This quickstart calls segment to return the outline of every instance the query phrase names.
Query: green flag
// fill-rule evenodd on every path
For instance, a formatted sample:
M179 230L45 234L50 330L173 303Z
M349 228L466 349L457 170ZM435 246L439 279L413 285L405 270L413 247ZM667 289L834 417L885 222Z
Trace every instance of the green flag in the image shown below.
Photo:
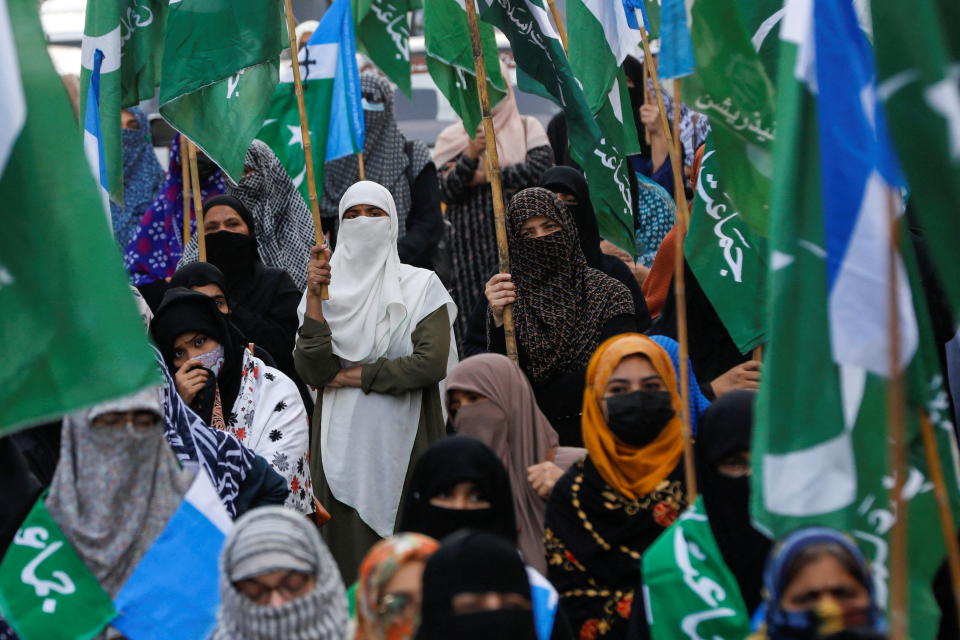
M411 81L408 13L419 6L418 0L354 0L354 11L358 49L367 54L370 58L407 96L411 97Z
M696 187L696 192L684 246L685 257L698 282L733 341L741 353L746 353L763 342L765 337L764 316L767 241L748 226L725 188L725 172L729 165L720 161L713 134L708 137Z
M618 142L623 143L622 108L617 119L617 111L612 104L610 113L595 119L541 0L479 0L481 18L500 29L510 41L518 67L519 87L530 92L549 96L565 113L572 158L584 169L602 236L631 254L636 256L633 216L626 161Z
M0 56L0 83L5 103L5 118L6 126L0 138L0 197L12 214L5 217L5 232L0 239L0 306L6 318L0 324L0 343L8 356L0 372L0 432L55 418L63 413L135 391L159 382L157 369L127 283L123 267L90 170L79 145L63 144L77 138L76 119L46 51L35 1L13 0L9 3L11 34L0 32L5 51ZM56 166L56 173L42 169Z
M0 565L0 612L22 640L88 640L98 635L117 614L112 601L76 552L47 510L40 497L17 532Z
M812 30L801 11L793 19L788 12L779 70L775 175L771 208L767 316L768 336L763 378L774 383L761 385L756 410L752 449L751 510L756 523L777 538L800 526L818 524L848 532L858 541L878 577L878 600L886 602L888 591L889 533L896 517L889 499L887 446L887 380L863 368L835 363L830 337L827 253L818 112L809 84L809 66L796 64L816 59L812 50L800 57L799 46L812 46ZM918 431L921 411L929 413L943 457L950 461L955 450L946 397L926 314L926 305L910 252L901 248L910 278L920 344L906 363L908 476L905 488L906 513L898 515L909 520L909 637L916 640L935 638L939 612L928 588L945 554L934 497ZM946 464L948 489L955 508L957 480L953 463Z
M684 82L684 96L691 107L709 117L724 178L724 189L741 217L758 234L766 236L769 207L772 152L775 129L775 91L770 75L775 69L766 67L757 49L765 42L777 40L774 30L783 0L718 0L713 2L696 2L692 9L692 35L697 63L696 72Z
M960 278L957 269L956 239L960 237L960 140L960 4L952 0L923 0L913 3L904 3L887 0L873 0L872 7L879 90L884 103L892 137L908 182L912 207L954 309L960 312Z
M462 0L423 0L426 59L427 67L434 82L463 122L465 130L473 137L482 117L479 100L470 34L466 14ZM494 31L490 26L481 22L479 26L488 83L488 89L491 110L506 93L504 82L509 80L502 77Z
M211 2L207 0L177 0L169 5L160 89L160 112L171 125L190 139L236 182L242 177L247 148L259 131L270 105L270 98L278 78L278 58L284 42L285 26L282 3L277 0L234 0L230 2Z
M651 638L712 638L745 639L750 633L749 615L735 579L725 564L712 532L701 497L643 553L642 570L647 615Z
M104 53L100 79L100 117L110 199L119 204L123 203L123 164L121 140L121 109L136 105L141 101L153 98L159 79L160 58L167 4L167 0L99 0L87 3L84 32L82 42L82 60L80 110L80 123L85 122L86 96L94 63L94 54L98 49Z

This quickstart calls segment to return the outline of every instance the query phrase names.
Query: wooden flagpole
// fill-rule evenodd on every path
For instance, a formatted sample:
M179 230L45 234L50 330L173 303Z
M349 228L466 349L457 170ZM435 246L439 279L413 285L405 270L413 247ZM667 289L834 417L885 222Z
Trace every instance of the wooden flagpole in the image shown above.
M197 149L196 145L189 141L188 156L190 168L190 174L192 186L194 208L196 219L198 242L198 256L200 261L206 262L206 254L205 237L203 216L202 199L196 153Z
M689 377L687 315L685 292L685 278L683 249L689 212L684 185L682 158L678 125L674 136L666 115L658 73L652 57L645 25L640 28L644 54L644 63L652 79L665 136L667 140L674 179L674 196L676 204L676 219L674 279L674 293L677 311L677 334L679 347L681 416L684 439L685 476L688 504L692 505L697 496L697 485L691 424L689 410ZM679 124L680 104L680 79L674 79L674 120Z
M179 160L181 165L183 216L183 242L182 246L185 247L189 244L191 237L191 180L189 167L188 150L189 142L186 137L181 134L180 138L179 155Z
M547 0L551 14L552 14L564 51L568 52L568 42L566 30L554 0Z
M905 398L901 360L899 337L900 329L897 293L898 288L896 263L899 235L897 220L897 201L891 192L888 196L888 221L890 237L888 252L888 303L887 316L889 335L889 374L887 400L889 455L893 480L890 498L895 516L890 538L890 640L908 640L908 560L907 556L908 524L906 505L903 494L907 470Z
M933 484L940 522L947 553L947 560L956 610L960 613L960 547L958 543L957 534L949 501L943 469L933 426L927 413L922 411L920 415L921 433L924 446L928 471Z
M284 0L289 41L295 93L297 101L304 153L306 176L308 190L309 202L314 221L316 244L321 245L325 244L315 179L310 134L306 114L303 90L300 73L298 48L291 0ZM323 285L320 298L324 300L329 298L328 287ZM361 154L360 165L360 174L362 179L363 174Z
M500 273L510 273L510 264L503 194L495 131L493 125L487 83L487 76L480 36L478 19L474 2L468 0L465 5L473 52L485 140L486 174L491 186ZM503 325L507 356L518 364L518 356L512 310L512 305L507 305L503 311ZM509 83L509 77L504 79Z
M365 166L364 155L362 151L357 154L358 156L358 174L361 181L366 179L365 176Z

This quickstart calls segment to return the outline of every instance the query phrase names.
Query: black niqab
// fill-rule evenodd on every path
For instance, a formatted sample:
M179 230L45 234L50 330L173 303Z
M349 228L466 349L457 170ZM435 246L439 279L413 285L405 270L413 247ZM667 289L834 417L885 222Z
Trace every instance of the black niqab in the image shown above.
M696 456L700 486L711 528L725 562L736 578L749 611L753 612L762 600L762 584L764 567L771 545L767 538L752 527L749 514L750 476L734 478L721 473L716 469L726 456L750 450L755 391L738 390L723 395L710 406L701 419L696 444Z
M567 209L571 212L577 227L581 248L588 265L593 268L602 270L601 261L602 254L600 248L601 239L595 213L590 198L588 186L585 178L579 171L567 166L557 166L546 171L541 177L539 186L547 189L554 193L563 193L576 197L578 202L576 206L567 205Z
M496 534L515 544L517 540L517 526L509 477L505 468L494 452L478 440L464 436L452 436L434 443L418 460L411 477L409 493L406 499L400 524L400 531L421 533L439 540L461 529L472 529ZM482 497L492 504L487 509L462 510L438 507L430 504L430 499L466 480L475 483Z
M448 538L427 562L423 576L422 619L416 640L435 640L455 638L459 640L535 640L536 634L532 610L506 609L459 614L454 613L453 602L455 596L465 593L478 593L518 594L531 599L529 582L524 565L515 547L501 538L484 532L462 532Z

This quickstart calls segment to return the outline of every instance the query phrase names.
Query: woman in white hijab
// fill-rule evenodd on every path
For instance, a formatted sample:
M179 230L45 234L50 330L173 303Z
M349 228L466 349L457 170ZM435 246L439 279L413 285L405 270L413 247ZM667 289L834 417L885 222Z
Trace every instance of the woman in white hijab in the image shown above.
M314 411L311 471L318 499L331 512L332 520L322 531L347 584L352 584L365 553L379 538L391 536L413 458L445 434L445 418L441 401L441 383L457 360L451 329L458 310L435 272L400 264L397 252L398 221L394 199L384 186L364 180L346 190L339 204L340 231L335 254L321 246L314 247L308 270L308 287L300 306L301 322L294 357L297 370L305 383L323 391ZM329 300L321 300L320 292L323 284L329 284Z

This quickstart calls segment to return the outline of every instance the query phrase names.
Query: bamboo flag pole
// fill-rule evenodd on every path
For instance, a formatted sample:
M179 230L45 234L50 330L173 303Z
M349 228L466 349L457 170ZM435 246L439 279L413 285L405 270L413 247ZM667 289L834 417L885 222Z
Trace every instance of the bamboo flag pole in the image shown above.
M365 166L364 155L362 151L357 154L358 156L358 172L360 181L365 180Z
M554 0L547 0L551 14L552 14L564 51L568 52L568 42L566 30Z
M181 166L183 214L183 242L182 246L185 247L189 244L191 237L191 181L188 156L188 148L189 142L186 137L181 135L179 150L179 159Z
M889 374L887 401L889 456L894 481L891 490L891 500L895 517L890 537L890 640L908 640L907 610L908 602L908 561L907 557L908 525L906 505L903 495L907 469L905 432L906 428L905 399L899 339L900 327L897 291L898 287L896 261L899 238L895 197L892 193L888 195L888 221L890 237L888 252L888 290Z
M487 83L487 76L480 36L478 18L473 0L468 0L465 5L473 52L485 140L486 175L490 183L493 204L500 273L510 273L510 264L503 195L495 132L492 119ZM517 364L518 356L512 310L512 305L507 305L503 311L503 326L507 355ZM508 83L510 78L504 78Z
M933 484L941 527L947 552L947 560L955 603L956 611L960 612L960 549L946 485L944 473L933 426L927 413L920 412L921 434L924 446L928 470Z
M200 186L196 152L197 152L197 146L188 140L188 156L190 168L190 177L192 185L194 210L195 211L198 241L198 257L201 262L206 262L206 252L201 189Z
M674 179L674 196L676 204L676 219L674 279L674 293L677 312L677 335L679 347L681 412L684 438L685 479L687 486L687 501L692 505L697 496L697 487L692 433L689 410L689 377L687 315L685 292L685 280L683 248L688 218L688 208L682 171L683 167L679 136L679 126L677 126L677 135L673 135L667 118L657 69L653 61L645 26L640 29L644 54L644 62L652 78L663 130L667 140ZM674 79L674 121L679 122L680 106L680 79Z
M295 93L297 100L304 154L309 201L314 223L316 244L321 245L325 244L315 179L310 134L306 114L303 90L300 73L297 40L291 0L284 0L289 41ZM324 300L329 298L328 288L325 284L322 288L320 298ZM362 179L363 174L362 154L360 160L360 174Z

